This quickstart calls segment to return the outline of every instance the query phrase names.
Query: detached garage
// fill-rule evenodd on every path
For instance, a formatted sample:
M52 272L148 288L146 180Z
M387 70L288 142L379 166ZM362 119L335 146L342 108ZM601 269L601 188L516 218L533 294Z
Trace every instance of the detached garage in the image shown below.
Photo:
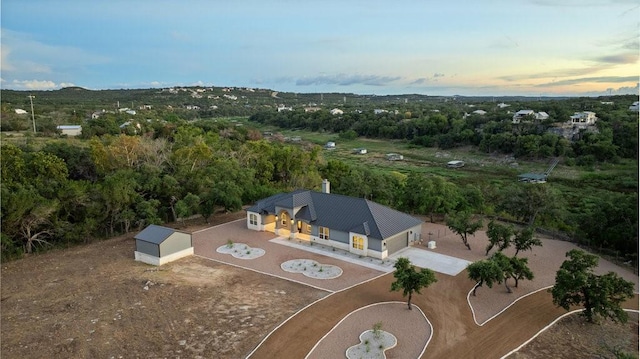
M134 237L136 242L135 260L158 266L193 254L191 235L187 233L180 232L174 229L156 225L150 225Z

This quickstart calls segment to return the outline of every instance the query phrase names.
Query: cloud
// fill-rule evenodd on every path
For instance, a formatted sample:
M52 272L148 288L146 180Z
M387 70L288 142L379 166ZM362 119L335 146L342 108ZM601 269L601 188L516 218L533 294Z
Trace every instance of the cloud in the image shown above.
M531 3L541 6L558 7L597 7L601 6L604 7L613 5L618 4L624 4L637 5L637 0L531 0Z
M638 53L624 53L626 54L609 55L600 57L595 59L596 61L605 63L618 64L633 64L638 62L639 57Z
M76 86L72 83L66 83L64 82L57 84L55 82L48 80L14 80L7 83L6 87L11 89L18 90L50 90L57 89L65 87L69 87Z
M633 82L638 80L638 76L603 76L599 77L586 77L556 81L535 85L537 87L542 87L571 85L583 83L622 83Z
M535 73L527 74L507 75L498 77L499 79L510 82L517 81L532 79L555 78L564 77L581 76L590 74L595 73L610 67L610 66L601 65L599 66L595 66L582 68L560 69L544 72Z
M446 76L442 73L434 73L433 78L445 77L443 76Z
M2 51L1 55L3 76L10 80L15 79L18 83L22 82L21 78L38 78L45 74L51 79L75 76L89 66L106 63L110 60L104 56L93 54L77 47L53 45L41 42L24 33L2 28L0 32L0 41L2 45Z
M305 77L297 79L295 83L298 86L323 85L333 85L346 86L357 85L380 86L386 86L393 82L400 80L401 77L394 76L396 77L373 75L360 75L339 74L335 75L323 75L312 77Z

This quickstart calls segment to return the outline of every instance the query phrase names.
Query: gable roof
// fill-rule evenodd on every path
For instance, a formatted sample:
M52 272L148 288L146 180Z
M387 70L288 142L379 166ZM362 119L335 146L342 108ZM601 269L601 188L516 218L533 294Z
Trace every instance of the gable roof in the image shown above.
M151 243L157 244L161 243L174 233L179 231L174 229L166 227L151 224L139 233L133 238L140 240Z
M276 214L276 206L298 212L294 213L295 218L315 225L346 232L360 233L374 238L385 239L422 223L422 221L404 213L365 199L334 194L305 190L300 190L289 193L281 193L259 201L253 206L248 208L247 211L265 214Z

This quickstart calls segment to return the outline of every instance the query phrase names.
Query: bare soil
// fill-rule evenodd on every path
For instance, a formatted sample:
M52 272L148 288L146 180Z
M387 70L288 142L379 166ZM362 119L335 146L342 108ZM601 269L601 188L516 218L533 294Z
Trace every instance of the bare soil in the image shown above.
M327 297L290 320L266 340L251 358L303 358L311 349L339 320L364 305L401 299L397 293L390 293L391 273L328 297L328 291L195 256L173 262L158 268L133 261L133 253L135 245L132 234L83 246L49 252L2 264L0 300L1 319L0 348L2 358L242 358L247 356L273 329L299 310L318 299ZM482 327L473 322L466 299L470 284L464 272L455 277L437 274L439 281L414 299L433 325L434 336L423 356L436 358L471 357L494 358L525 341L564 312L550 305L550 295L544 291L525 298ZM566 317L511 358L574 357L587 353L602 353L603 347L622 348L622 342L632 342L624 351L638 353L638 316L633 314L631 324L619 326L607 323L601 326L586 325L574 316ZM215 217L220 224L245 216L245 212ZM191 232L212 225L193 224L184 230ZM587 357L613 357L605 354L587 354ZM637 295L631 306L637 308Z
M298 310L329 293L296 283L218 263L194 256L164 265L158 268L134 261L134 233L84 246L37 255L2 264L1 311L1 358L240 358L246 356L265 334ZM218 221L227 221L233 218L222 217Z

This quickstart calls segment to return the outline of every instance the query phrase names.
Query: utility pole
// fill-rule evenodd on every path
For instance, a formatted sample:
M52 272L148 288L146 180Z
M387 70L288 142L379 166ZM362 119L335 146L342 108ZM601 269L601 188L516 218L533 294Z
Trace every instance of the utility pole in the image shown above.
M33 102L33 98L36 96L32 95L27 96L29 97L31 106L31 112L32 116L33 128L34 133L36 133L36 126L34 112Z

